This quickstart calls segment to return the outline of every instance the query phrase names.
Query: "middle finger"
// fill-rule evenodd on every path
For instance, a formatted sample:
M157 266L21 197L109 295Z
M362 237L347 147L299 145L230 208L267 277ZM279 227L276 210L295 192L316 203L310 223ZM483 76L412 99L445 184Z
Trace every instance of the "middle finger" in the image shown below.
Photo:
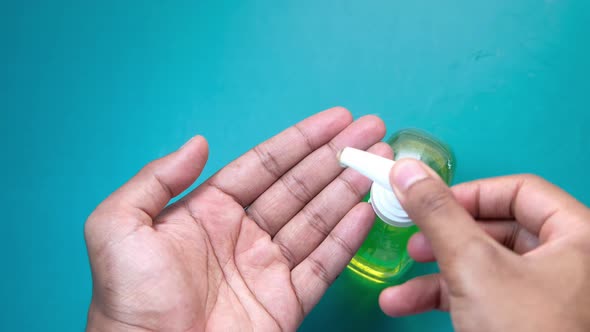
M346 146L350 146L362 149L368 148L382 139L385 133L385 126L380 118L373 116L365 116L352 123L332 140L309 155L285 174L253 202L247 209L247 213L265 230L272 236L276 233L327 185L343 171L335 156L339 150Z

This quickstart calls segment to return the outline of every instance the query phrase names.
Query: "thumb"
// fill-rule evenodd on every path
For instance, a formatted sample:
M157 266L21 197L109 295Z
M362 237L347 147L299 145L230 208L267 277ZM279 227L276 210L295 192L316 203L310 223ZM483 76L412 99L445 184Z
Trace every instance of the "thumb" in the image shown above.
M101 203L88 219L85 228L87 240L107 234L119 226L123 228L132 228L140 224L151 226L154 219L173 197L177 196L194 182L203 170L208 156L208 145L203 136L196 136L190 140L178 150L164 157L149 163L130 180Z
M465 249L467 245L480 242L488 242L489 238L477 225L471 216L456 200L451 191L435 172L423 163L413 159L401 159L395 164L390 173L390 182L400 202L414 223L420 228L431 244L435 256L439 263L442 270Z

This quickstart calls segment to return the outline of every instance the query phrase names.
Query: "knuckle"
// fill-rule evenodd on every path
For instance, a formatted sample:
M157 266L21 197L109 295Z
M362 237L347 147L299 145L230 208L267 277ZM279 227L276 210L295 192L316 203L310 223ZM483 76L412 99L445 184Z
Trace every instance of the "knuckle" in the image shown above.
M355 197L362 198L365 194L354 185L351 180L340 175L337 179L344 185L345 189L349 192Z
M280 251L282 256L285 260L287 264L291 267L295 266L297 264L297 260L294 253L290 250L288 246L286 245L281 241L275 241Z
M447 187L438 186L432 186L432 187L420 194L419 198L417 200L416 208L421 215L435 214L439 212L445 208L451 201L451 195Z
M279 179L284 185L287 190L299 201L303 203L306 203L313 198L313 194L306 183L298 174L289 173Z
M472 237L465 241L465 242L461 249L461 252L464 252L466 255L471 256L478 258L482 257L487 258L495 256L497 253L497 247L488 241L483 240L482 238L476 237Z
M497 264L500 258L500 252L497 246L492 243L491 242L479 237L472 237L465 240L458 246L454 249L445 264L450 277L456 281L462 280L464 278L469 278L482 272L481 270L482 264L490 266Z
M307 147L308 151L308 153L310 153L315 150L316 145L313 141L311 136L298 124L294 125L294 127L297 132L298 132Z
M268 149L264 143L256 146L253 150L260 162L263 167L268 173L277 178L282 174L281 167L275 154Z
M324 214L319 211L305 208L303 211L305 216L305 219L309 226L324 237L328 236L332 228L324 216Z
M336 143L332 140L326 144L326 148L331 151L331 154L335 155L339 153L339 151L343 148Z
M326 267L322 262L318 260L311 256L308 258L310 265L311 273L316 276L316 277L327 285L331 285L331 284L335 278L335 277L331 276Z
M252 219L263 229L270 234L275 234L280 230L271 222L271 218L264 214L262 210L260 212L257 205L250 205L246 210L246 214Z
M505 238L503 242L504 246L510 249L511 250L515 250L518 243L519 243L519 239L523 239L524 236L526 236L526 231L524 231L521 225L517 223L514 223L511 227L511 229L509 233Z
M344 253L350 257L354 256L355 252L355 251L344 239L337 235L332 232L327 236L340 248L341 248Z
M478 237L472 237L465 240L460 247L456 249L454 262L456 266L452 269L456 271L468 271L474 267L481 265L481 262L488 263L498 260L499 253L497 246L490 242Z

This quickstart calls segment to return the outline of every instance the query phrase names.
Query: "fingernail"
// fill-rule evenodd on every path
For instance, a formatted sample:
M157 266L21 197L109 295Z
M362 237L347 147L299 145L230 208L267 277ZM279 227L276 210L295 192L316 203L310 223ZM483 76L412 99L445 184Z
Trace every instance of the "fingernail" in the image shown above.
M409 159L401 159L393 168L392 181L397 190L401 192L405 192L415 183L428 177L426 170L422 167L418 161Z

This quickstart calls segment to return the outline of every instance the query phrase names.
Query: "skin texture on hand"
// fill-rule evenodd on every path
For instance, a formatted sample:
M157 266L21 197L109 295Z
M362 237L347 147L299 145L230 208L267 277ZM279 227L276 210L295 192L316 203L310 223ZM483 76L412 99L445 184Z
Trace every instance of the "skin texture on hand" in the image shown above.
M370 205L359 202L370 186L370 181L352 170L342 170L334 156L347 145L390 157L392 153L387 144L379 143L385 132L382 120L369 115L354 121L347 109L333 108L306 119L256 147L228 165L176 203L166 207L167 203L194 182L207 161L208 149L205 138L197 136L177 151L148 165L95 209L84 227L93 278L93 294L88 319L88 330L227 331L249 331L295 330L346 265L368 232L374 216Z
M402 204L421 231L409 240L408 251L414 259L424 262L437 260L440 268L440 274L419 277L383 291L380 297L380 305L384 312L395 317L436 309L449 311L456 331L590 331L590 210L560 189L536 176L521 175L481 180L447 188L434 172L418 161L401 160L393 168L390 175L391 183Z

